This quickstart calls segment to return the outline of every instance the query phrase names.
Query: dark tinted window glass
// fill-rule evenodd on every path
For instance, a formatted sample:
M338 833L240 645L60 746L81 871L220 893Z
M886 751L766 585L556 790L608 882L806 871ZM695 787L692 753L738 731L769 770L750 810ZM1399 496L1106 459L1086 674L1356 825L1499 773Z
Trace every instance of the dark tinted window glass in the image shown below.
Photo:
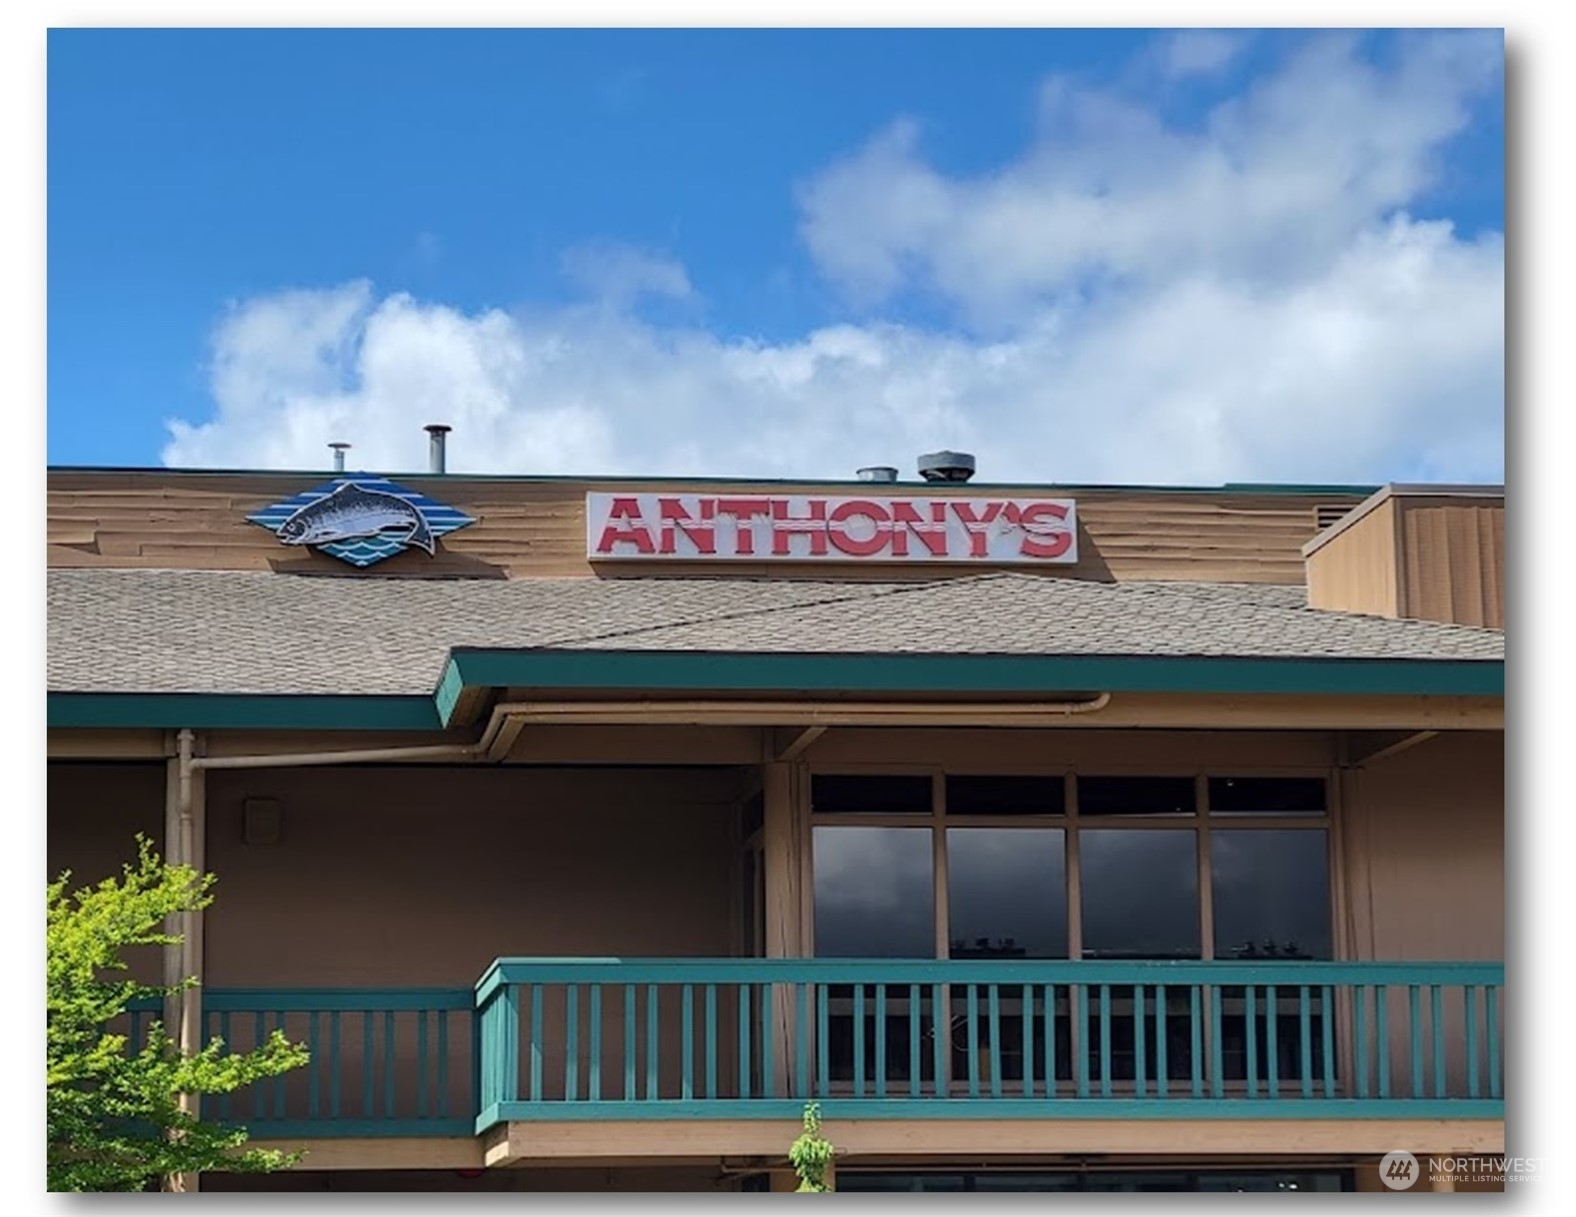
M1078 777L1078 807L1081 815L1105 815L1109 814L1150 815L1191 814L1196 810L1196 786L1192 777L1125 777Z
M1321 815L1326 807L1325 781L1319 778L1246 778L1214 777L1209 779L1209 804L1211 813L1245 815Z
M1082 831L1079 835L1084 956L1091 958L1197 958L1200 954L1200 924L1196 833L1191 830L1101 830Z
M814 775L812 779L811 799L813 812L840 812L895 813L902 812L929 813L932 809L932 783L929 775Z
M1215 951L1217 958L1331 958L1332 940L1326 831L1322 829L1218 829L1211 833L1211 863L1214 909Z
M1065 809L1065 786L1062 776L1017 776L949 775L946 779L946 810L949 815L992 814L1062 814Z
M817 827L813 830L815 952L821 957L935 957L932 831L927 828Z
M950 958L956 959L979 958L1066 958L1067 949L1067 916L1064 835L1062 829L1016 828L952 828L947 830Z

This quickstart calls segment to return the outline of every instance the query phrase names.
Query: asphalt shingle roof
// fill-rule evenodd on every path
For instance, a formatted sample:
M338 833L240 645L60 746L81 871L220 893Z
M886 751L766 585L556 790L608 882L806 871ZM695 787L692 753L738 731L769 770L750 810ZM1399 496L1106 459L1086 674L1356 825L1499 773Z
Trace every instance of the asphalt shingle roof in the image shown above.
M294 694L429 694L452 647L819 653L915 653L1502 660L1502 631L1309 609L1301 587L1171 582L1109 584L998 573L919 583L840 582L715 578L459 580L330 579L252 572L96 569L55 569L48 576L48 686L51 691Z

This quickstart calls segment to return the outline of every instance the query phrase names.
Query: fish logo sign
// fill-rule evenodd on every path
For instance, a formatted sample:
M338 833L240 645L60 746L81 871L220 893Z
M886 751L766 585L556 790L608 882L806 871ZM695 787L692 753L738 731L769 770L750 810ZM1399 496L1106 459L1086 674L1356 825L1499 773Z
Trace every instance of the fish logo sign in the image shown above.
M466 514L384 478L365 474L343 476L248 516L249 521L272 530L283 545L312 547L358 567L367 567L412 547L434 556L437 538L476 521Z

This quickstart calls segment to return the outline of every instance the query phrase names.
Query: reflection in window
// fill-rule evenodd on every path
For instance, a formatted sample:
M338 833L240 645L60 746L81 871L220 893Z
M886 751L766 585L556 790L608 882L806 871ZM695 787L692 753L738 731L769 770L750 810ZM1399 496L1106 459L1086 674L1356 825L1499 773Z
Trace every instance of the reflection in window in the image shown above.
M928 828L908 828L817 826L813 831L815 954L822 957L879 957L934 958L935 948L932 834Z
M1101 829L1080 832L1083 955L1088 958L1146 959L1151 958L1199 958L1201 946L1196 834L1191 830L1133 830Z
M1065 958L1067 954L1067 907L1063 829L998 828L952 828L947 830L950 958L957 959L1002 958Z
M1328 866L1327 835L1324 829L1216 829L1211 835L1211 865L1214 911L1214 950L1218 959L1328 959L1333 955Z

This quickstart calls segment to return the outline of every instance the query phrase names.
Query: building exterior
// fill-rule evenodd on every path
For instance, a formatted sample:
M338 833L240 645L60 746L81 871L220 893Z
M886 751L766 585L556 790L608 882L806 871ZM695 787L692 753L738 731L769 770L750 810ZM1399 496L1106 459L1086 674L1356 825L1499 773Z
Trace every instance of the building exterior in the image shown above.
M217 900L145 976L200 975L202 987L163 1012L190 1046L216 1034L244 1049L276 1026L312 1046L311 1066L214 1105L261 1141L309 1150L298 1170L262 1178L204 1175L203 1190L779 1190L805 1101L819 1100L841 1190L1450 1190L1499 1186L1427 1158L1503 1154L1503 488L1234 486L1204 489L985 485L956 462L935 481L810 483L58 469L49 472L49 870L97 878L129 859L135 831L218 877ZM1416 1155L1416 1175L1380 1162L1392 1150Z

